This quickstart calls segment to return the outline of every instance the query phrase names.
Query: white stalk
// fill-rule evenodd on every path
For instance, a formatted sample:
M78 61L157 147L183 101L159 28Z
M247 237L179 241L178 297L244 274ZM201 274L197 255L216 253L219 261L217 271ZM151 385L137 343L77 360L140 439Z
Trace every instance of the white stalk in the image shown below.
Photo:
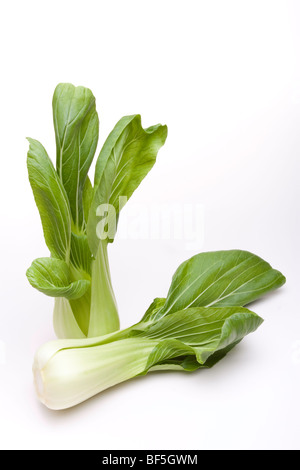
M91 296L90 289L80 299L71 300L61 297L57 297L55 300L53 319L55 333L59 339L66 339L70 338L81 339L88 337L88 332L90 316ZM70 270L72 277L72 281L84 279L90 280L90 278L87 274L71 265L70 266Z
M146 371L149 355L159 342L150 340L130 338L100 345L92 339L82 340L59 340L45 344L36 354L33 368L36 391L41 402L52 410L60 410L72 407L113 386L136 376Z

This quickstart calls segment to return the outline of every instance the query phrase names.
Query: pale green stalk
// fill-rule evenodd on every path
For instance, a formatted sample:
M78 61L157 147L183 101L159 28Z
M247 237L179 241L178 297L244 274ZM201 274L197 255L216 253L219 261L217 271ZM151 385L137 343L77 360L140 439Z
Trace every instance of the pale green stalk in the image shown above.
M91 303L90 318L89 322L88 337L95 337L117 331L120 327L117 305L112 285L108 257L107 248L108 242L105 240L99 242L99 247L96 259L92 263Z
M83 332L80 328L76 320L69 301L67 299L58 297L55 300L53 319L54 330L57 337L62 339L71 338L69 337L78 338L84 338L86 337Z
M77 343L69 340L46 344L36 356L33 369L37 394L42 403L52 410L60 410L72 407L113 386L130 379L144 372L148 361L149 355L158 342L144 339L126 339L115 342L96 346L74 347Z

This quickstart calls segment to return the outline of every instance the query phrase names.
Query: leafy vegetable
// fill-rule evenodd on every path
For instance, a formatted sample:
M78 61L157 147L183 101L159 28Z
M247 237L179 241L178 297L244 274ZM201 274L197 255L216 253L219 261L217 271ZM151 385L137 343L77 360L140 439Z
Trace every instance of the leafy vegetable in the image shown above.
M264 321L245 306L285 283L284 276L259 257L249 252L237 250L202 253L182 263L174 275L167 297L155 299L139 323L119 332L119 320L109 267L108 246L114 239L121 210L155 163L159 149L164 145L167 137L167 126L157 125L143 130L140 115L125 116L117 124L107 139L97 160L93 187L88 174L98 144L99 122L94 96L89 89L61 83L55 90L53 101L53 113L57 152L55 169L43 146L37 140L29 139L28 166L29 179L40 214L46 243L51 257L36 259L27 272L28 281L39 291L55 299L54 328L60 340L45 344L36 354L34 365L35 384L40 400L51 409L65 409L73 406L110 387L136 376L159 370L193 371L212 367L223 358L247 335L255 331Z
M112 286L107 249L108 243L113 241L117 227L116 222L108 238L105 233L106 217L106 209L109 205L113 208L116 219L118 219L120 211L155 163L158 151L164 144L167 137L167 126L157 125L143 130L140 115L123 117L109 136L102 149L96 164L94 188L88 174L98 144L99 122L94 96L89 89L68 84L59 84L54 92L53 103L53 114L56 142L56 170L45 149L38 141L29 138L28 167L29 178L42 223L46 243L52 258L36 260L26 274L32 286L45 294L56 298L54 312L54 327L59 338L79 338L106 334L119 329L119 320L116 302Z
M148 309L141 322L125 330L92 339L59 341L47 343L36 354L34 365L35 384L39 398L48 407L55 410L69 408L112 386L139 375L144 375L151 371L168 370L194 371L198 369L213 367L219 361L247 335L253 332L262 324L263 320L253 312L237 304L241 300L246 303L258 298L265 293L285 283L285 277L258 257L244 251L230 251L200 254L182 264L176 272L167 299L157 298ZM225 294L228 305L220 306L221 301ZM246 282L251 286L247 295L245 287ZM217 259L221 260L217 268ZM214 288L209 292L213 284Z
M127 337L119 339L115 337L105 339L99 338L92 340L63 340L47 344L40 349L36 355L34 367L35 380L39 397L47 407L58 410L73 406L110 387L141 374L160 369L177 369L189 371L211 366L227 354L227 352L245 336L254 331L260 326L263 320L248 310L238 307L220 307L188 309L160 319L152 325L128 332ZM219 352L219 357L213 357Z

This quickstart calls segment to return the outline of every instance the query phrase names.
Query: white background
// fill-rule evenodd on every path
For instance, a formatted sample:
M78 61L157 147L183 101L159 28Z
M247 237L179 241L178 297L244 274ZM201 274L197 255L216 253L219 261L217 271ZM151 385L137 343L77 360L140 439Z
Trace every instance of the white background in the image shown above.
M0 435L0 448L8 449L300 449L300 400L299 224L300 88L300 1L252 1L153 0L17 1L11 0L0 5L1 83L0 131L1 135L1 210ZM38 215L27 179L26 163L27 135L40 140L54 158L55 152L51 110L52 93L57 84L63 80L90 87L96 96L101 125L101 145L119 117L141 112L145 127L160 122L169 125L169 137L155 167L124 210L124 218L134 214L134 204L161 205L175 202L202 204L205 212L205 240L189 251L183 240L117 240L110 250L111 268L123 326L138 321L154 297L165 295L175 270L182 261L199 251L239 248L255 252L285 274L289 280L284 288L254 305L253 309L265 319L265 324L212 370L191 374L159 374L137 379L108 391L69 411L52 412L43 407L35 398L31 370L33 355L38 347L54 337L52 326L52 300L33 290L27 283L24 273L35 257L47 256Z

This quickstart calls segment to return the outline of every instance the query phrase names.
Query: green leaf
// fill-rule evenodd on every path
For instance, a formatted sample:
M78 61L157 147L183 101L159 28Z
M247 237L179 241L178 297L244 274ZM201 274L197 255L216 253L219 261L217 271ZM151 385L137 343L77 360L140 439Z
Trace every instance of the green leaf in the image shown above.
M87 225L87 223L91 206L94 194L94 192L92 184L89 178L87 176L83 190L83 204L84 220Z
M99 244L99 239L96 232L99 219L97 215L97 208L103 204L109 204L114 207L117 218L120 211L124 204L131 196L151 169L155 163L158 151L165 143L167 136L167 126L157 125L147 129L142 128L140 115L135 115L122 118L118 123L106 141L102 149L96 166L95 177L95 193L90 212L87 231L89 243L92 252L96 257ZM120 206L120 198L126 198L121 201L121 208Z
M136 336L142 336L150 340L159 340L159 343L150 356L148 361L149 369L158 364L162 364L171 359L182 356L185 358L192 355L200 365L204 365L212 355L216 354L218 351L222 351L221 356L218 360L224 357L224 351L228 352L231 348L243 339L247 335L255 331L264 321L252 311L239 307L218 307L202 308L193 308L171 314L157 321L157 323L146 328L144 332L132 332Z
M46 243L53 257L60 258L67 261L70 253L71 225L71 215L69 203L64 189L61 182L58 177L53 165L44 148L38 141L32 139L28 139L30 146L28 153L27 163L30 182L41 219Z
M245 251L234 250L232 251L225 251L202 253L183 263L175 273L164 308L157 315L161 316L187 308L193 307L228 306L244 306L257 299L263 295L285 284L285 278L280 272L275 270L266 262L257 256Z
M195 356L183 356L163 361L161 363L154 366L150 369L151 372L160 371L182 371L191 372L195 371L199 369L206 369L211 368L219 362L236 346L241 342L239 341L231 344L227 347L216 352L212 354L204 364L200 364L197 360Z
M87 280L82 280L71 282L70 277L70 272L68 266L64 261L52 258L42 258L34 261L32 265L27 272L27 278L32 286L41 292L51 297L63 297L70 300L73 299L79 299L86 293L90 286L90 282Z
M54 93L53 102L53 115L56 139L57 153L57 171L62 181L69 199L74 223L77 227L81 227L83 223L83 204L82 200L85 181L97 147L99 132L99 121L95 103L95 99L90 89L82 87L77 87L67 83L58 85Z

